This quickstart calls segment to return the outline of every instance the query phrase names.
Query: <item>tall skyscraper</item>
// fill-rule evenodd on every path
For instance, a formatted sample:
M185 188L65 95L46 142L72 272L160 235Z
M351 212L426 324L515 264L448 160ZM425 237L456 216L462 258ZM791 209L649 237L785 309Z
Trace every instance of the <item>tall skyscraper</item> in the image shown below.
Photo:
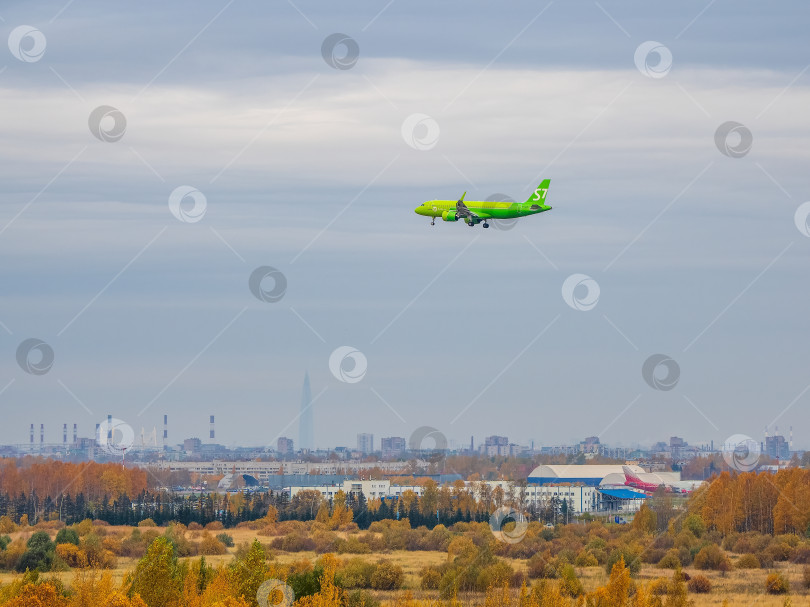
M306 371L303 385L301 405L301 414L299 418L299 449L314 449L314 418L312 408L312 402L310 380L308 373Z

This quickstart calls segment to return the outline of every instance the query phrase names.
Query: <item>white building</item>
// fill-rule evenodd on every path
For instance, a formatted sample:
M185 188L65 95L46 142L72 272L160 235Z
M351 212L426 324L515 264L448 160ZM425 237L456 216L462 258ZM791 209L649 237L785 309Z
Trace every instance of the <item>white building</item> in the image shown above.
M423 487L419 486L404 486L398 485L392 486L388 480L346 480L341 484L284 488L284 491L289 491L291 498L302 491L319 491L323 497L331 500L340 490L347 494L352 493L356 495L362 493L367 500L399 497L404 491L411 490L418 496L422 495Z

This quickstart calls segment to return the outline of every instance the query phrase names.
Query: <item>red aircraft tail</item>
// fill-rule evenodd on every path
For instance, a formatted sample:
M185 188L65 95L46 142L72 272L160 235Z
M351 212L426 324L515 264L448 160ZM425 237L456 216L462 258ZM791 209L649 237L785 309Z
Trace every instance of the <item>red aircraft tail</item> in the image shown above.
M641 479L627 466L622 466L622 467L626 480L638 483L642 483Z

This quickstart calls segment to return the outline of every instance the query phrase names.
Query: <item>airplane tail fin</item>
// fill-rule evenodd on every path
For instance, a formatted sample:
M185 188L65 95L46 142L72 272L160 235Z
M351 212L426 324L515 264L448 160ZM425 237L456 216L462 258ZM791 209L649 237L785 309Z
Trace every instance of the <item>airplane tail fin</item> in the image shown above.
M627 466L625 465L626 466L622 466L623 471L626 478L627 479L633 481L640 481L639 477Z
M541 183L527 200L526 203L531 203L535 206L545 206L546 198L548 190L550 186L550 179L544 179Z

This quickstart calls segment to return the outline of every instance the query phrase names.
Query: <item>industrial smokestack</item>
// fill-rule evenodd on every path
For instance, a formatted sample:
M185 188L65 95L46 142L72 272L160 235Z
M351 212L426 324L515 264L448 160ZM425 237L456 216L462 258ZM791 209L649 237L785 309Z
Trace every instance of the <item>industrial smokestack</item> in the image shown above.
M77 430L77 425L75 422L73 425L73 442L75 445L78 441Z
M63 425L63 444L67 444L68 431L68 427L66 422Z
M35 430L34 425L32 422L30 425L30 444L34 445L34 440Z
M107 429L107 444L112 446L113 442L113 433L112 418L111 414L108 414L107 419L108 424Z
M44 423L40 425L40 443L41 445L44 444Z
M165 449L167 445L168 435L168 416L164 413L163 420L163 426L164 424L163 433L163 445L164 449Z
M215 436L215 417L214 415L210 415L210 425L209 438L214 440Z

